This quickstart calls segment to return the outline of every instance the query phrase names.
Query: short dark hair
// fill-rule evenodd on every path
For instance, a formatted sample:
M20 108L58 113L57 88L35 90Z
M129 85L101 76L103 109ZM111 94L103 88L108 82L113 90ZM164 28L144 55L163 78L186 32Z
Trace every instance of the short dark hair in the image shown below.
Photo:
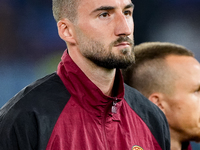
M194 57L194 55L191 51L180 45L164 42L148 42L135 46L134 50L135 54L135 64L131 65L131 66L124 70L122 70L122 73L124 78L124 82L140 91L143 95L147 97L154 92L160 92L170 94L168 93L172 92L173 86L172 82L173 82L175 78L177 78L173 72L169 68L165 61L165 58L170 55L187 56Z
M77 8L80 0L52 0L52 6L53 14L54 18L56 21L57 22L62 19L65 18L69 19L72 23L76 19L77 13Z

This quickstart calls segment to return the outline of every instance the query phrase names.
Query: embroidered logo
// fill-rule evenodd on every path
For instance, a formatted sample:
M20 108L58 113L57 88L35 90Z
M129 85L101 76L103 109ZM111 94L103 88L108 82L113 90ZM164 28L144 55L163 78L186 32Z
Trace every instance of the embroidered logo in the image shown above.
M136 145L132 147L132 150L145 150L141 147Z

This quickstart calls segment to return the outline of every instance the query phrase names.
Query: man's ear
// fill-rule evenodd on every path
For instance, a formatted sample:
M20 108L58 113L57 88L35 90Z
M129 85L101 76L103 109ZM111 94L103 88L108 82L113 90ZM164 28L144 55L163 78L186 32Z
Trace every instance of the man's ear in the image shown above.
M163 106L165 106L164 102L165 103L164 99L164 95L161 93L153 93L147 98L156 105L165 113L165 107Z
M58 29L58 33L61 39L62 39L66 42L70 44L75 44L76 42L75 38L74 37L75 34L73 24L67 19L63 19L59 21L58 21L57 25Z

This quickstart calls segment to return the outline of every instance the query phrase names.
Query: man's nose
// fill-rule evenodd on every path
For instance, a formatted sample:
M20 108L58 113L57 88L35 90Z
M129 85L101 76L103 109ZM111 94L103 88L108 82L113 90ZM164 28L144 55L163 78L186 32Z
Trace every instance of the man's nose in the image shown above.
M115 35L118 36L129 36L133 31L134 27L133 18L130 16L128 16L128 17L123 14L122 14L118 16L116 20L117 24L116 22L115 31Z

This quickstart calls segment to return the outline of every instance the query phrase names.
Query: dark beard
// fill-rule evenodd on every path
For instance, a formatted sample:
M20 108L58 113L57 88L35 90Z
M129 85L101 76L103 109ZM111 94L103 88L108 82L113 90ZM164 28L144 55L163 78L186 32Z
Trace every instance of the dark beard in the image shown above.
M111 54L107 57L94 57L96 56L90 57L88 56L87 58L94 62L96 65L109 69L117 68L121 69L125 69L129 66L135 62L134 55L124 56L119 57L115 56L112 54Z
M126 68L135 62L134 51L133 53L134 45L134 44L132 40L131 40L127 37L121 37L117 39L117 40L110 44L110 49L115 45L122 42L129 42L131 47L131 55L129 54L127 54L129 50L127 49L126 48L121 50L121 54L118 56L117 56L110 52L111 53L104 55L105 51L102 45L99 43L98 42L93 45L92 50L94 47L94 49L98 48L99 49L98 51L91 54L92 53L89 53L85 54L85 58L86 57L97 65L108 69L118 68L120 69L124 69Z

